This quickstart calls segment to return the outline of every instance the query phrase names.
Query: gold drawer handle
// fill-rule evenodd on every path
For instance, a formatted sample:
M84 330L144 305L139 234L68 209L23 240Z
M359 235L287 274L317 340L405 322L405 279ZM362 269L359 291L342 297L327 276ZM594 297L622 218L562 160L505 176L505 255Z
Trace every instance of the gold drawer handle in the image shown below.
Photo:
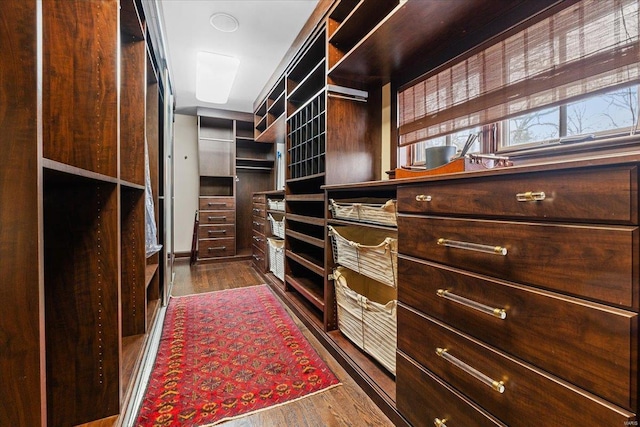
M226 234L227 230L208 230L208 235L211 235L217 233Z
M207 217L209 221L216 220L226 220L227 217L225 216L209 216Z
M257 242L261 242L264 240L255 236L253 236L253 239Z
M207 205L209 207L215 206L219 206L226 207L226 203L218 203L208 202Z
M448 421L447 419L443 418L444 419L436 418L434 420L434 425L437 427L447 427L445 423Z
M448 350L445 348L436 348L436 354L454 365L480 381L494 390L502 394L505 390L505 386L503 381L496 381L479 371L448 353Z
M458 295L452 293L446 290L442 289L437 289L437 295L446 299L460 304L473 309L477 310L481 312L498 318L504 320L507 316L506 309L494 308Z
M429 195L419 194L421 195L416 195L415 200L421 202L430 202L432 199L433 198Z
M529 192L521 193L517 193L516 196L517 201L522 202L540 201L545 200L546 196L544 192L537 192L527 191Z
M209 247L208 250L210 252L216 250L226 250L226 246L222 246L220 247Z
M480 244L468 242L459 241L451 240L443 238L439 238L436 243L443 246L469 250L498 255L505 256L507 255L507 248L500 246L496 246Z

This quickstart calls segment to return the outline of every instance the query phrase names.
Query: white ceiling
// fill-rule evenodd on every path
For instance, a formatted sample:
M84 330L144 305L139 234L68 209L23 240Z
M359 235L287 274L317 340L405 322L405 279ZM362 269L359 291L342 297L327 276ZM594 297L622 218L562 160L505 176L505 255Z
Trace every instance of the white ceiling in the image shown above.
M195 114L197 107L211 108L253 113L253 103L281 61L316 5L318 0L158 0L162 17L168 60L175 96L177 113ZM240 67L227 104L213 104L200 101L195 98L196 56L198 51L206 51L240 58ZM209 22L211 15L219 11L233 15L239 22L239 29L232 33L225 33L215 29Z

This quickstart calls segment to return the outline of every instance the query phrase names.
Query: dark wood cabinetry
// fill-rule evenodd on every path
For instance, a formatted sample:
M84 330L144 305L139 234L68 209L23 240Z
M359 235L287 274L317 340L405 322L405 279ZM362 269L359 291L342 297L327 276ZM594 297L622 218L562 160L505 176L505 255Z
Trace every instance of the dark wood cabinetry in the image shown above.
M456 424L464 415L444 412L434 407L426 414L420 407L429 403L409 395L414 379L403 374L412 371L429 381L443 382L443 397L450 388L467 397L482 413L507 425L526 425L531 417L543 417L549 425L563 425L573 422L625 424L636 419L638 400L637 366L638 278L634 258L638 250L637 165L602 161L602 165L583 168L572 165L533 168L429 180L416 185L400 185L398 189L399 270L398 349L399 376L397 381L398 409L418 426L443 417ZM601 206L599 196L611 202ZM539 197L522 197L534 191ZM464 196L453 188L465 188Z
M198 116L200 186L198 248L198 261L209 261L250 258L252 251L252 193L256 191L264 191L272 189L275 184L274 166L275 162L275 151L274 144L256 142L254 138L254 122L250 120L250 115L239 114L229 118Z
M2 188L0 192L2 263L6 284L1 291L8 311L0 321L3 332L0 373L6 388L0 410L0 423L8 425L77 425L108 417L113 424L128 407L133 385L141 374L139 367L149 351L149 333L159 306L162 269L157 268L162 255L145 256L145 153L149 154L150 174L160 244L163 236L158 207L161 143L160 86L163 82L157 77L147 35L143 11L132 1L69 1L9 1L0 3L2 75L0 95L0 122L7 137L3 141Z

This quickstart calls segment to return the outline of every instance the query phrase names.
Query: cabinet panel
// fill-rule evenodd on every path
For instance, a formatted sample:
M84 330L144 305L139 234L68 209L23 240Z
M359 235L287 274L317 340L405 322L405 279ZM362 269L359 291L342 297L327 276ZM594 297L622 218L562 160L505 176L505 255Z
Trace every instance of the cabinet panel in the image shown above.
M453 390L432 374L421 367L402 353L398 351L396 376L398 385L397 390L397 408L415 427L424 427L436 425L436 419L446 423L446 427L467 427L471 426L486 427L504 426L505 425L493 419L483 411L458 392Z
M409 255L492 276L561 291L571 294L620 306L637 308L638 279L637 274L638 262L633 256L638 243L638 227L598 227L505 222L398 215L399 252ZM498 246L505 254L493 252ZM440 239L446 239L445 244L439 244ZM469 244L482 246L481 250Z
M634 414L605 402L587 393L481 343L462 335L451 328L400 305L398 309L398 330L404 332L398 336L398 348L439 377L480 405L506 424L513 427L530 426L533 419L543 419L545 425L555 426L574 425L623 425L634 418ZM502 392L497 390L500 386L499 381L504 388ZM484 376L484 381L478 378Z
M487 343L518 357L624 407L631 408L638 381L631 373L638 367L633 355L637 345L637 314L505 282L501 282L458 270L400 256L398 260L399 275L402 279L398 289L399 300ZM504 319L486 311L504 309Z
M414 186L399 187L398 192L398 210L403 212L432 214L469 215L480 217L513 217L552 220L567 220L633 224L637 223L638 184L636 167L620 167L583 171L567 171L547 173L535 173L488 177L478 180L459 179L440 182L436 181ZM598 201L595 203L584 203L588 200Z

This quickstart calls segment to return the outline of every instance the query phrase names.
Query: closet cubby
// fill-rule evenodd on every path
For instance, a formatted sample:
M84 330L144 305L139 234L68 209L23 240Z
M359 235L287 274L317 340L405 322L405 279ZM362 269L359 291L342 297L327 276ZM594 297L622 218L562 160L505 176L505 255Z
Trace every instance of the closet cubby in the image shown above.
M43 67L46 71L43 76L43 116L51 118L43 128L43 157L82 169L113 177L118 177L118 103L117 78L118 57L115 53L118 39L118 2L89 2L72 0L61 2L44 1L42 6ZM69 32L69 28L74 28L73 34Z
M330 13L329 20L328 67L330 69L338 63L346 53L350 52L372 29L399 5L400 0L363 0L357 1L349 0L340 2L339 6Z
M45 168L43 179L44 274L46 365L47 385L47 424L52 425L75 425L118 414L120 409L119 350L119 288L120 278L118 272L118 193L116 184L88 179Z
M259 105L254 114L254 136L256 142L268 142L275 143L284 141L285 137L286 92L286 79L283 74L277 81Z
M7 283L16 283L3 291L3 296L19 309L8 310L9 324L0 323L7 344L0 355L0 376L7 385L0 410L0 424L66 426L98 422L114 424L131 405L132 385L141 381L141 366L150 353L149 331L154 326L161 288L160 255L145 257L145 155L148 151L159 241L164 233L159 213L160 124L160 79L150 65L155 63L140 2L136 0L87 2L83 0L41 1L6 0L0 8L0 19L4 24L0 37L1 59L0 122L7 137L3 167L0 205L19 210L21 218L15 220L1 208L3 241L16 241L15 247L2 250ZM29 256L29 262L19 261L24 254ZM6 252L20 252L20 258Z

